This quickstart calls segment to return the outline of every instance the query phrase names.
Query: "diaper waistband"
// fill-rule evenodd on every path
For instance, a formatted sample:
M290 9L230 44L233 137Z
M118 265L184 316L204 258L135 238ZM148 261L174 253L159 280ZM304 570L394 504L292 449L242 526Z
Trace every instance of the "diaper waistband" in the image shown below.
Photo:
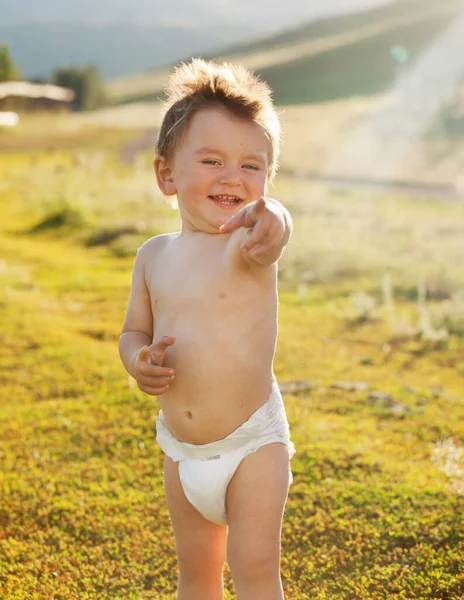
M250 418L225 438L203 445L197 445L179 441L171 432L166 425L161 410L156 420L157 440L161 448L172 460L177 461L189 458L204 460L213 458L223 453L235 450L245 445L248 441L264 434L268 431L274 433L278 431L282 432L282 438L289 438L289 429L281 394L277 383L275 380L268 400L250 416Z

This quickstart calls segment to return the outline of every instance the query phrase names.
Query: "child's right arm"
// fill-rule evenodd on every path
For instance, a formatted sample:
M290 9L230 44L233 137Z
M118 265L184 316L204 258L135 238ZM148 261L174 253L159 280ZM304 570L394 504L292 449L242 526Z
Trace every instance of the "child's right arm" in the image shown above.
M165 349L175 342L175 338L166 336L153 345L154 324L150 296L145 277L145 261L148 249L146 244L139 251L136 257L133 270L131 291L127 310L119 342L119 351L122 362L130 375L135 378L140 389L145 392L152 395L160 395L166 391L173 379L174 374L173 370L162 366Z

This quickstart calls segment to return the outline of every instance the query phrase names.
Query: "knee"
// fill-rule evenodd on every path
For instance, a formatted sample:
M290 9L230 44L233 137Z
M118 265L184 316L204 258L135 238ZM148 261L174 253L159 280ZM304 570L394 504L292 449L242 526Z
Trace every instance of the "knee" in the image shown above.
M178 564L181 575L186 576L190 578L206 580L212 579L222 574L226 557L224 553L216 551L213 549L201 549L192 547L190 548L178 548L177 552Z
M252 551L242 552L229 552L228 557L228 561L234 580L240 580L241 582L252 581L262 581L271 580L280 576L280 553L278 549L272 548L260 548Z

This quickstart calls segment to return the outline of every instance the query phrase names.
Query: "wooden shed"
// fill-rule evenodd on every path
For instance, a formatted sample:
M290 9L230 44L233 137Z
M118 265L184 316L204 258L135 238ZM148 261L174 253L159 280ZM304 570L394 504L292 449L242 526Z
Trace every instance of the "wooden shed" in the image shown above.
M69 111L73 108L72 103L75 97L75 93L73 90L46 83L33 83L22 81L8 81L0 83L0 110L5 111L27 112L44 111L54 112Z

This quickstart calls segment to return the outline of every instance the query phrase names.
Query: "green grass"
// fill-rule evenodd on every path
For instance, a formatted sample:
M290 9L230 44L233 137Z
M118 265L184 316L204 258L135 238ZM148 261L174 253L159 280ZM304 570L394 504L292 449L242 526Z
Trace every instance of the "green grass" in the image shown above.
M388 254L404 287L396 295L397 308L416 320L415 271L435 272L425 251L432 243L452 265L442 295L430 304L439 306L464 284L459 260L461 244L438 231L451 222L457 231L464 221L462 207L403 198L377 199L366 196L351 198L305 193L304 183L280 179L275 187L276 198L288 197L295 221L295 235L282 264L280 331L275 367L279 382L303 381L305 391L283 395L297 452L292 463L294 479L286 509L282 540L282 577L288 600L386 600L392 598L458 600L464 596L463 464L456 461L457 474L448 477L432 457L442 439L461 449L464 442L464 373L463 336L453 333L443 344L418 336L395 336L382 302L380 288ZM128 296L135 239L126 240L126 252L115 251L114 243L124 241L124 234L94 246L87 241L95 232L146 223L139 236L178 227L178 215L153 190L153 175L121 166L116 175L113 158L83 151L78 167L67 153L39 154L32 170L29 154L4 154L0 168L0 268L0 379L3 399L0 408L0 597L5 600L84 599L141 599L175 598L176 558L162 484L162 456L155 442L154 419L158 411L157 401L139 391L128 378L117 356L117 340ZM378 305L362 318L353 317L350 293L359 288L377 297ZM78 228L65 220L46 229L33 231L54 213L73 209L82 217ZM413 230L417 244L396 249L396 235L406 236ZM295 290L308 270L312 273L307 294ZM234 598L230 572L226 569L226 599ZM346 251L353 246L352 266L360 263L356 271L347 268ZM362 382L366 384L350 391L339 382ZM374 392L388 392L392 400L375 399ZM348 217L356 234L344 234ZM371 224L388 224L382 231Z
M390 49L396 45L405 46L412 61L416 60L424 50L451 22L451 14L435 17L419 22L413 22L379 33L373 37L361 37L359 41L319 53L312 53L287 63L266 66L257 70L262 77L273 88L275 101L278 105L293 104L304 104L310 102L321 102L349 97L378 94L390 90L397 76L397 66L390 56Z

